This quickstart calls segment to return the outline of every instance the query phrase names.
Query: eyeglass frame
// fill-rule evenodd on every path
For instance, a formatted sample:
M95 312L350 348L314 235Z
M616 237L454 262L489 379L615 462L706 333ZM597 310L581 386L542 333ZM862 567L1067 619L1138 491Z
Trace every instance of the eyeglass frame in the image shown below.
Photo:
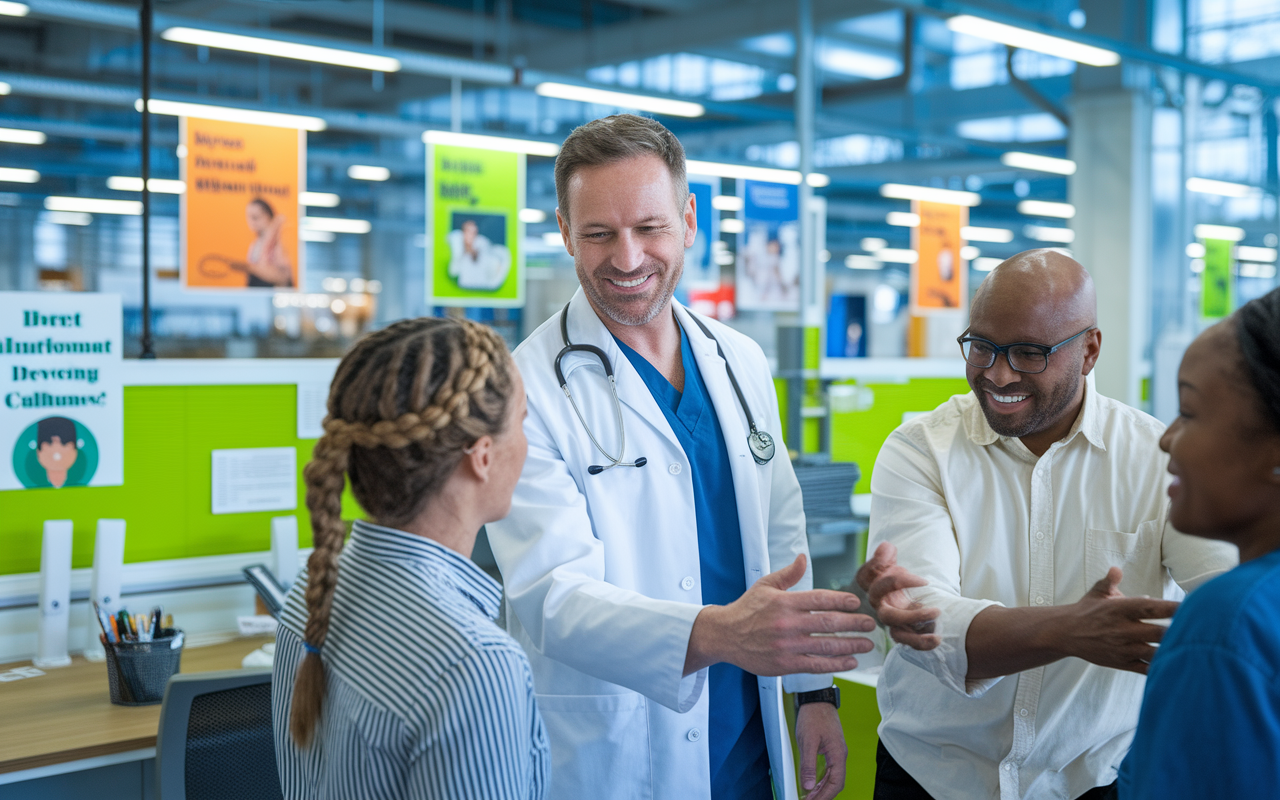
M999 357L1003 354L1011 370L1024 374L1040 374L1047 370L1048 364L1048 357L1072 341L1097 327L1095 324L1090 326L1052 346L1029 342L1015 342L1003 346L982 337L969 336L967 331L956 340L962 350L962 357L969 366L973 366L977 369L989 369L994 366ZM1013 365L1008 351L1016 347L1029 347L1040 351L1044 357L1046 363L1042 369L1034 372L1020 369ZM977 341L990 345L994 351L991 363L984 367L979 367L971 363L964 354L964 343Z

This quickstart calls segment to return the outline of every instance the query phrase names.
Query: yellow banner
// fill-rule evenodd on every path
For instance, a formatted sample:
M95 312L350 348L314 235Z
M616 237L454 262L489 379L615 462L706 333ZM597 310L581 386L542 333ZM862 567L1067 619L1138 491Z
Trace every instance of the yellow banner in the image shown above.
M299 201L305 175L305 134L302 130L183 117L181 140L186 147L181 169L186 186L182 204L183 265L182 276L184 289L275 289L301 286L302 269L298 230L301 209Z
M963 310L967 300L968 264L961 259L961 251L965 243L961 236L961 228L968 224L968 208L961 206L919 201L913 201L912 209L920 218L919 225L913 229L913 247L919 255L910 272L910 308L913 315L925 314L948 310Z

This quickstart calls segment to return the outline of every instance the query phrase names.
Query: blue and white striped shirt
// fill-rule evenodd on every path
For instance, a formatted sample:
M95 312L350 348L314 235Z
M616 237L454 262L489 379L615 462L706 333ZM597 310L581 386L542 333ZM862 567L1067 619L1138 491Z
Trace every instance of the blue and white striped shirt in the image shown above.
M494 624L502 588L468 559L426 538L358 521L340 557L328 635L322 652L327 684L321 720L311 747L300 750L290 737L288 724L296 672L304 654L306 572L293 586L281 616L273 680L273 723L278 767L286 800L437 799L544 800L550 769L548 738L535 704L532 676L527 658L518 644Z

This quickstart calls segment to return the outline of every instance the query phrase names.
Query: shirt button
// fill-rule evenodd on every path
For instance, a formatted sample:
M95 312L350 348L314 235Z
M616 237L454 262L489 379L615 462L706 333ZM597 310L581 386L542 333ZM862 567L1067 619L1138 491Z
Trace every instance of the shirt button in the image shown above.
M690 590L693 588L695 583L693 577L687 576L681 580L680 585L682 589L686 590Z
M668 467L670 475L678 475L681 473L682 469L681 465L677 463L673 463Z
M1019 716L1023 717L1027 717L1029 713L1028 709L1024 708L1019 710Z
M1045 539L1045 533L1042 531L1038 531L1036 534L1036 539L1041 540Z
M700 729L694 728L687 731L687 739L691 742L697 742L701 739L701 734Z
M1035 599L1035 603L1038 605L1043 605L1045 602L1045 598L1042 596L1037 596Z
M1005 763L1003 768L1007 771L1012 771L1013 769L1013 764L1011 763Z

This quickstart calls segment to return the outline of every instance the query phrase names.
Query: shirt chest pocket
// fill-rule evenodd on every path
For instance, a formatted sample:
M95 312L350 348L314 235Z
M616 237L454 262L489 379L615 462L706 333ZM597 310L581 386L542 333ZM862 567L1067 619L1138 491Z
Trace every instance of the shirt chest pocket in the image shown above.
M1163 593L1165 569L1162 563L1161 543L1163 529L1162 520L1151 520L1141 524L1135 532L1125 532L1100 529L1086 529L1084 591L1091 589L1095 583L1103 578L1111 566L1119 567L1124 573L1118 589L1129 597L1146 595L1159 598Z

